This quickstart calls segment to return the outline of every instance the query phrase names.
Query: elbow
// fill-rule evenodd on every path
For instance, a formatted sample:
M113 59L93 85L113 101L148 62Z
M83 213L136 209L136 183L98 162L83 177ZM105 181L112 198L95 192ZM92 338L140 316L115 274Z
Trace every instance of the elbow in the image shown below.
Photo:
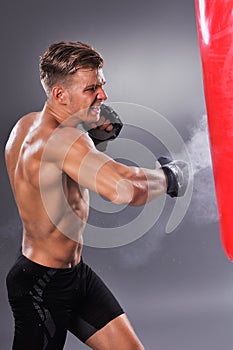
M117 183L115 195L114 193L113 196L112 201L116 204L127 204L133 206L139 206L145 204L147 201L148 195L148 191L147 187L143 186L140 184L134 184L128 180L121 180Z

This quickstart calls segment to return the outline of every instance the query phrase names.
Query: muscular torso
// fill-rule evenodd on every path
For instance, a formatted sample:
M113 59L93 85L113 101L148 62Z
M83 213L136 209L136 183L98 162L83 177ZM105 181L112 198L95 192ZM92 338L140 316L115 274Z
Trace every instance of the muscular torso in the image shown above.
M48 141L58 125L53 119L46 116L46 111L43 116L39 113L32 113L24 117L17 123L12 132L6 146L6 162L10 180L24 228L23 233L23 240L22 244L23 254L32 260L40 264L52 267L69 267L79 262L82 248L82 235L88 215L89 203L89 197L88 190L80 186L58 168L56 162L45 152Z

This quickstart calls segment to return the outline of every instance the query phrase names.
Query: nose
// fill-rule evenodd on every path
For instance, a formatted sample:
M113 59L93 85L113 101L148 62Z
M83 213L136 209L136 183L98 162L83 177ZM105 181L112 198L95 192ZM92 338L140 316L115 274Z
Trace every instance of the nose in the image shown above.
M108 97L104 89L101 87L101 89L100 87L97 95L97 99L99 100L103 100L103 101L107 100Z

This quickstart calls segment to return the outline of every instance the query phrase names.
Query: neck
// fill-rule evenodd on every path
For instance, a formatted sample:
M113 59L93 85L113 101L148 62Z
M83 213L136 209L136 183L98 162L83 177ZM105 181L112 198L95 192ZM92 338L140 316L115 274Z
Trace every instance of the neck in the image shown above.
M66 110L59 105L59 107L56 106L48 101L46 101L46 102L43 109L43 114L57 122L58 125L74 127L81 123L81 120L74 116L73 116Z

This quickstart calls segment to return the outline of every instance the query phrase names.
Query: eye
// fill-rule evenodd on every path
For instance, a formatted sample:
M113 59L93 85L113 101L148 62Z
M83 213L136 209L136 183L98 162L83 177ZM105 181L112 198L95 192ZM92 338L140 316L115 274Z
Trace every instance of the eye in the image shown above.
M92 87L88 89L88 91L92 91L95 92L97 88L96 86L94 87Z
M85 89L85 91L95 92L97 90L98 86L99 85L92 85L94 86L90 86Z

